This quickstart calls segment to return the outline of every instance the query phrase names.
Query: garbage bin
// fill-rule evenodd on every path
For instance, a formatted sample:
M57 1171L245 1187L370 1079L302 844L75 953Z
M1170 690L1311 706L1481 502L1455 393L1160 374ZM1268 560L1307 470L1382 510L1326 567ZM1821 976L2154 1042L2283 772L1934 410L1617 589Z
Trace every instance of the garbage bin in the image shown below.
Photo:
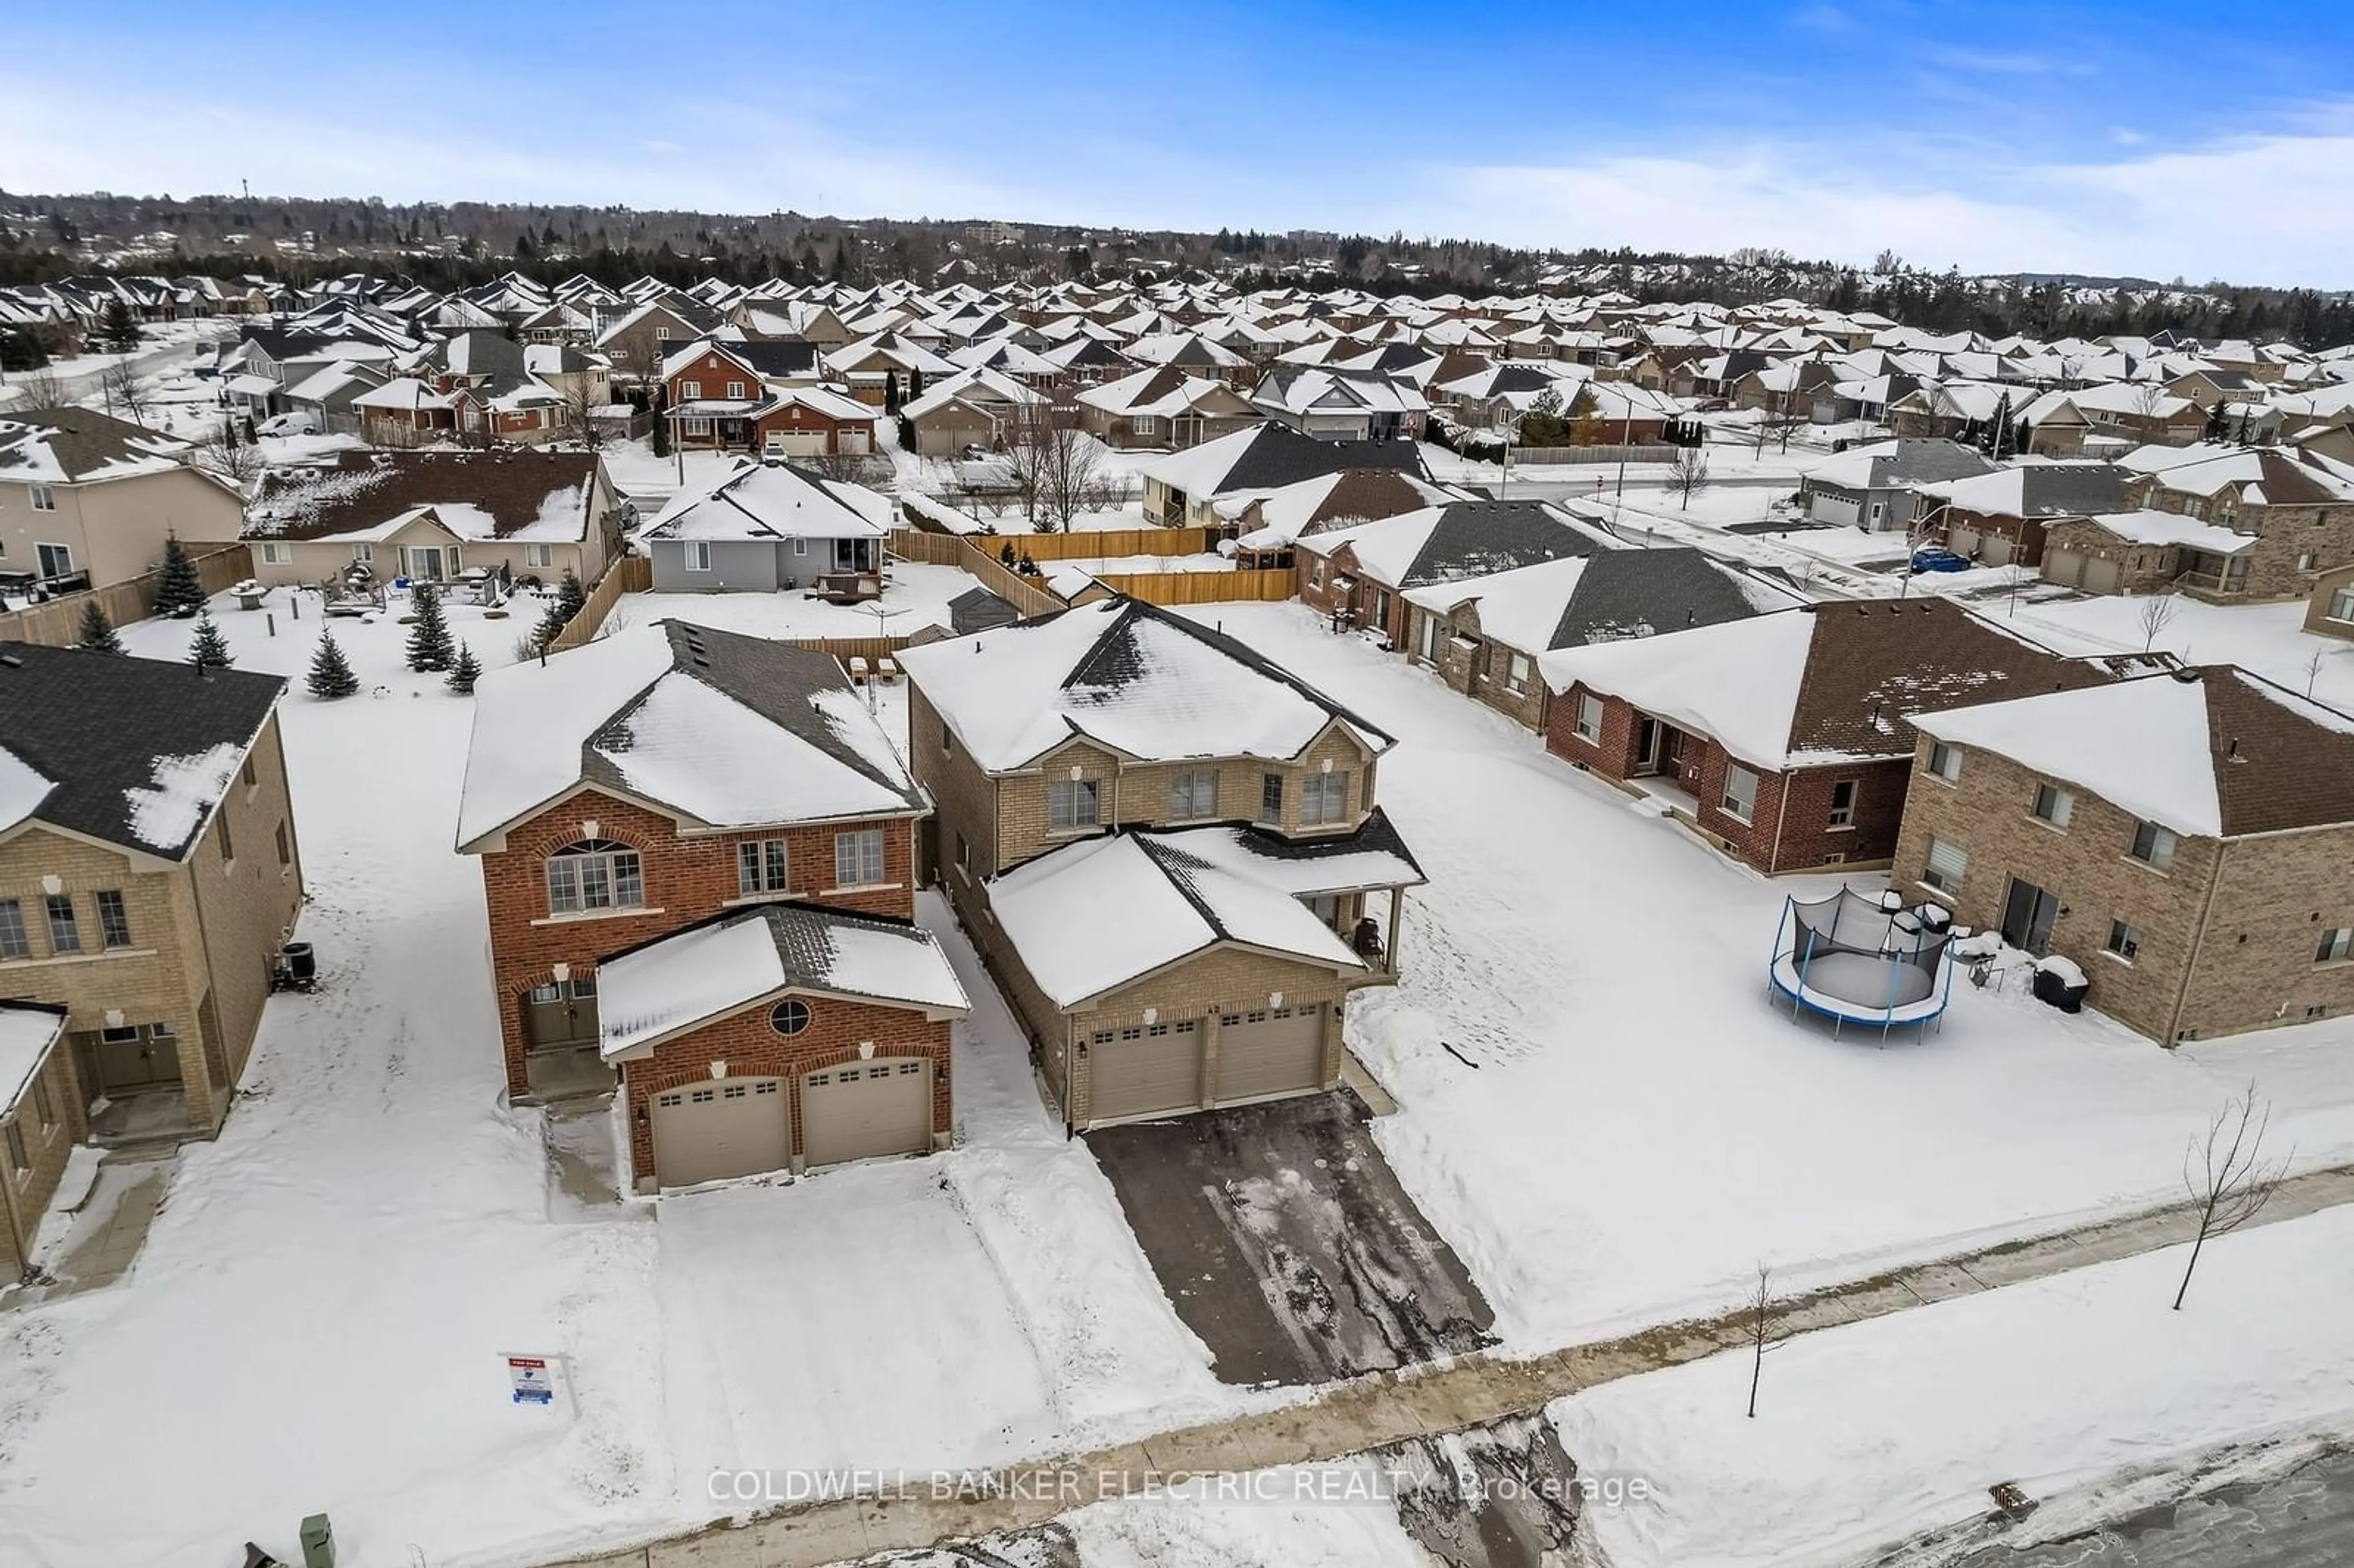
M323 1513L306 1517L301 1524L300 1535L304 1568L334 1568L335 1556L329 1517Z

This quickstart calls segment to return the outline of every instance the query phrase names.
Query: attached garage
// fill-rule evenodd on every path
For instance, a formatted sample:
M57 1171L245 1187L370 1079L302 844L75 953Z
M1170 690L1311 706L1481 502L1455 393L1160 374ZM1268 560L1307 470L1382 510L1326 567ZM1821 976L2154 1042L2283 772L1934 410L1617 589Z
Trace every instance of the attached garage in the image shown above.
M1992 566L2010 565L2014 553L2014 542L2009 535L1999 533L1988 533L1983 537L1980 557L1985 564Z
M1958 556L1970 556L1981 547L1984 538L1978 530L1956 524L1948 530L1945 546Z
M1092 1124L1193 1110L1201 1107L1204 1033L1198 1020L1186 1020L1097 1032L1089 1038L1089 1119Z
M1858 524L1861 514L1861 501L1827 491L1811 492L1808 499L1808 514L1813 521L1835 526L1853 527Z
M2085 592L2098 594L2115 594L2118 589L2121 575L2120 565L2116 560L2096 556L2086 556L2084 562L2081 585Z
M1323 1087L1325 1008L1321 1004L1255 1010L1220 1018L1215 1100L1224 1104L1308 1092Z
M2050 548L2044 556L2042 574L2049 580L2072 588L2078 586L2084 573L2085 558L2080 552Z
M806 1074L802 1078L803 1164L813 1167L871 1158L928 1151L932 1143L932 1062L923 1057L880 1057Z
M790 1164L790 1120L781 1077L725 1079L674 1089L653 1096L652 1113L655 1172L662 1186L679 1187L784 1169Z
M869 430L864 427L844 426L837 431L837 450L844 455L864 455L869 452L872 445Z
M768 433L765 448L772 454L792 457L804 457L821 455L827 451L828 440L827 431L822 429L807 430L773 430Z

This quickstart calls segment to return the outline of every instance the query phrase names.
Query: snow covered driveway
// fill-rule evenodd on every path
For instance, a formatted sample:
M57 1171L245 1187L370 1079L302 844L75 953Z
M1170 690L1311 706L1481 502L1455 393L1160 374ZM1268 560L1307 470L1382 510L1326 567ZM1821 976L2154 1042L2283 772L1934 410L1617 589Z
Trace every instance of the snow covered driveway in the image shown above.
M1473 1270L1508 1347L1537 1349L1734 1303L1761 1257L1791 1289L2178 1194L2182 1141L2252 1075L2275 1105L2274 1136L2315 1163L2354 1150L2354 1021L2338 1021L2168 1052L2090 1012L2069 1018L2024 999L1960 988L1942 1033L1882 1047L1792 1022L1765 1004L1764 971L1784 894L1829 887L1828 878L1766 883L1620 794L1545 754L1538 738L1359 640L1333 635L1297 605L1227 606L1193 611L1275 657L1402 739L1381 765L1378 795L1432 879L1410 896L1400 947L1405 983L1352 1000L1351 1043L1404 1107L1375 1129L1406 1190Z

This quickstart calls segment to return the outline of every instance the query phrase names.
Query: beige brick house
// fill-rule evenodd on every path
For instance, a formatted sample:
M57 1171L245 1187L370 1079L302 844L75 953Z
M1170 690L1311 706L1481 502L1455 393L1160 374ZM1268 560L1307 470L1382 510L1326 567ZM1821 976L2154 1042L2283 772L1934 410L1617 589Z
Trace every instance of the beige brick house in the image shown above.
M0 643L0 995L66 1007L65 1052L58 1072L70 1074L75 1113L89 1102L106 1101L91 1129L101 1139L211 1134L224 1119L270 991L273 963L303 903L301 866L276 715L282 679L239 671L194 672L187 665Z
M2232 554L2185 549L2180 565L2182 587L2211 597L2305 598L2319 574L2354 562L2354 482L2342 471L2280 449L2218 449L2208 445L2179 452L2159 449L2136 452L2126 462L2147 471L2126 488L2126 505L2178 515L2243 536L2244 547Z
M58 1189L71 1147L85 1136L87 1124L69 1052L63 1048L67 1012L61 1005L0 1000L0 1287L25 1277L40 1222Z
M1999 930L2014 948L2071 959L2090 979L2089 1004L2167 1044L2344 1014L2354 1001L2354 720L2235 668L2217 665L1923 715L1893 877L1949 906L1959 923Z
M1026 1027L1047 1089L1073 1128L1326 1089L1340 1079L1342 1010L1352 990L1394 981L1402 892L1425 879L1375 802L1377 766L1392 737L1240 644L1192 621L1125 599L1114 599L907 652L912 765L938 809L929 860L965 927Z
M160 566L171 534L198 552L237 540L242 524L242 500L235 486L188 463L189 445L88 409L65 408L17 421L0 420L0 598L8 598L11 585L85 586L102 588L138 577Z

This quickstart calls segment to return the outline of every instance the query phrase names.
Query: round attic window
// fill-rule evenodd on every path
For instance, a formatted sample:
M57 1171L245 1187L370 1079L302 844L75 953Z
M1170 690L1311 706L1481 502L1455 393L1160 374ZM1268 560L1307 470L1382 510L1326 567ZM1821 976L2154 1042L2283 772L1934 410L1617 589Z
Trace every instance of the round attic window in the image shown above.
M771 1027L779 1035L789 1036L797 1035L809 1026L811 1016L810 1008L801 1001L789 999L777 1004L770 1013Z

